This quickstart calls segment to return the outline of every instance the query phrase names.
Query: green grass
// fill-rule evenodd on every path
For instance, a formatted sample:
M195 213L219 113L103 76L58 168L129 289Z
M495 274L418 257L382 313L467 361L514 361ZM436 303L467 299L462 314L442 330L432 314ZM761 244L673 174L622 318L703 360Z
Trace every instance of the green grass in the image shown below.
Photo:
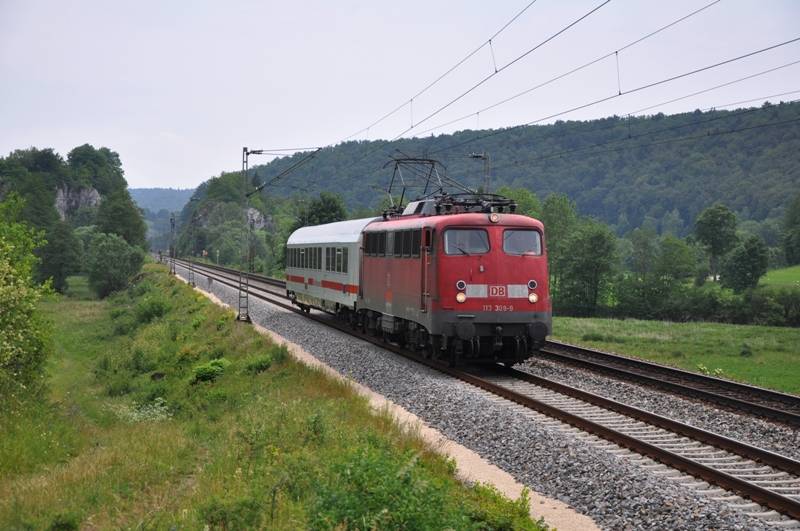
M800 328L736 325L713 323L675 323L654 321L556 317L554 321L554 339L637 357L694 371L714 374L740 381L785 392L800 394Z
M800 288L800 265L768 271L766 275L760 280L760 285L776 287L789 287Z
M0 529L97 528L328 529L336 528L481 529L539 529L544 526L529 519L527 500L510 501L484 485L467 486L455 479L453 463L427 448L421 440L385 415L376 414L347 386L293 361L282 349L167 274L164 266L146 265L144 278L127 292L102 301L93 299L83 279L71 277L68 297L52 297L41 306L55 326L55 350L49 362L49 403L14 403L0 419Z

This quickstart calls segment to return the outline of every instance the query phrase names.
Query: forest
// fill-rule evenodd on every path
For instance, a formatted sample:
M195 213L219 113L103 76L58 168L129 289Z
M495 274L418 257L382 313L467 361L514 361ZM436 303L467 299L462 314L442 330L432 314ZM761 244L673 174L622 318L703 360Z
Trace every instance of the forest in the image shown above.
M394 141L353 141L322 149L316 157L267 189L269 194L287 198L300 192L338 191L349 210L378 207L391 176L390 157L411 156L431 157L443 163L449 176L475 189L484 182L484 162L468 156L474 153L488 154L491 189L506 186L531 190L543 199L554 192L567 195L581 213L607 223L620 236L647 223L660 233L671 232L683 237L691 233L693 221L703 209L717 201L726 204L772 246L782 216L800 181L800 103L766 104L760 107L725 110L697 111L667 116L662 114L642 117L612 117L586 121L561 121L547 125L520 126L496 130L466 130L455 133ZM267 181L307 155L300 153L253 168L252 173L256 182Z
M146 228L141 212L133 202L128 191L119 154L105 147L97 148L87 144L72 149L65 159L53 150L32 148L16 150L0 160L0 199L6 206L7 223L21 223L30 228L38 241L31 273L37 282L49 281L54 290L61 292L65 291L67 276L81 272L88 274L93 288L102 296L126 286L129 278L141 268L147 247Z

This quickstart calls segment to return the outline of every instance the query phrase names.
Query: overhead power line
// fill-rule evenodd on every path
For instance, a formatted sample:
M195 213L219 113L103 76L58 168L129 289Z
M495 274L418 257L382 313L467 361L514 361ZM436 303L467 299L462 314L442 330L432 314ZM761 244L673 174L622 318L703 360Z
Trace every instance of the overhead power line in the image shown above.
M613 51L611 51L588 62L556 76L536 85L479 110L430 128L420 131L417 135L421 135L479 115L500 106L512 101L580 71L611 57L618 56L618 53L628 49L702 12L720 2L722 0L714 0L708 4L681 17Z
M538 0L532 0L523 9L518 12L498 30L485 41L435 79L429 83L407 100L402 103L367 126L344 138L341 142L347 141L355 136L372 128L410 104L417 98L426 92L488 45L533 5Z
M537 44L527 50L479 81L461 94L435 110L424 118L398 134L393 138L370 150L361 157L346 167L347 169L360 162L372 154L383 148L387 144L393 142L401 137L406 133L434 116L473 91L495 76L518 62L546 44L550 42L601 8L608 4L612 0L604 0L604 1L556 32Z
M619 91L611 95L600 98L526 123L521 125L505 129L497 130L432 151L430 154L439 153L460 147L479 140L507 133L518 128L535 124L555 118L627 95L645 90L684 78L747 58L800 41L800 37L789 40L732 58L666 78L624 91Z

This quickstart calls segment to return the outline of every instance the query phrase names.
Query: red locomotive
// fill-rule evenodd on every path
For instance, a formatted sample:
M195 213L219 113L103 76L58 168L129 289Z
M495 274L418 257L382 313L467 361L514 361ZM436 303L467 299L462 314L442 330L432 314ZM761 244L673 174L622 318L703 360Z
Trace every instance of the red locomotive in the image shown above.
M514 213L515 204L507 199L483 195L453 196L445 195L413 202L400 214L385 213L383 217L347 221L298 229L287 241L287 293L297 305L306 310L312 307L335 313L374 334L382 334L392 341L456 362L461 359L495 360L510 363L521 361L542 346L551 329L551 308L543 226L538 220Z

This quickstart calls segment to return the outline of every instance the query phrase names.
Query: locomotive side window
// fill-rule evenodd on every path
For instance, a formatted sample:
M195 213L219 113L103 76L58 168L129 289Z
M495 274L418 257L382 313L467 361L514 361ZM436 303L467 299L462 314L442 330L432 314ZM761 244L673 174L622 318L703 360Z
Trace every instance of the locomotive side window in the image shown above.
M417 258L420 256L421 234L421 229L416 230L412 231L411 252L411 256Z
M385 256L386 252L387 240L387 232L380 232L378 239L378 243L377 254L380 256Z
M503 232L503 249L506 254L517 255L542 255L541 236L537 230L510 229Z
M407 230L402 232L402 257L411 257L412 239L412 231Z
M487 231L483 229L447 229L444 234L444 241L445 253L449 255L464 255L483 254L489 251L489 237Z
M393 246L393 257L402 257L402 242L403 240L401 232L394 232L393 235L394 239Z

